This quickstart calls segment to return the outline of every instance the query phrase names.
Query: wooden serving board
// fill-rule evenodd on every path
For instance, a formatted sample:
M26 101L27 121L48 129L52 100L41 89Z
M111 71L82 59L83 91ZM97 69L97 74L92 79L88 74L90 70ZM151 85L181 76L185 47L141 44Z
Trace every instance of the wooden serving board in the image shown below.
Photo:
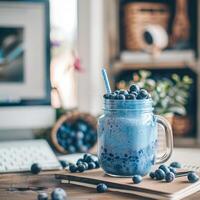
M153 180L147 176L143 177L143 181L139 184L133 184L132 179L130 178L117 178L106 175L104 173L101 169L89 170L82 173L73 173L67 172L63 174L56 174L55 177L62 180L67 180L71 183L88 187L95 187L99 183L106 183L109 189L112 190L125 193L130 193L145 197L157 199L181 199L200 190L200 181L192 184L187 181L187 177L182 177L176 178L172 183L167 183L164 181L159 181Z

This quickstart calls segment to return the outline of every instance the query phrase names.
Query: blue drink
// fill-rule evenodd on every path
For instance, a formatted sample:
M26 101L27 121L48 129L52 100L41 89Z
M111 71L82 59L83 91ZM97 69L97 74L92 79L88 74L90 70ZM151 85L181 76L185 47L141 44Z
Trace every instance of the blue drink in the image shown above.
M104 114L99 118L98 127L98 155L101 167L102 167L106 174L114 176L127 176L140 175L145 176L151 169L152 165L156 163L160 163L166 161L170 157L172 150L172 134L170 126L164 119L159 116L155 116L153 113L152 100L148 99L128 101L129 100L115 100L105 99L104 108ZM159 158L156 158L156 150L158 134L157 131L157 123L161 124L165 127L169 148L167 148L167 152Z

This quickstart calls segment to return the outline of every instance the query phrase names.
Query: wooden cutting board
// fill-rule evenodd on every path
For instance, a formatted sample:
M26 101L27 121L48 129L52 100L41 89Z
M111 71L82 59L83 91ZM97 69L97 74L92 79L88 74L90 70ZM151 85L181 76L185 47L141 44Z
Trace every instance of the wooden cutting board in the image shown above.
M196 192L200 189L200 181L192 184L187 181L187 177L182 177L176 178L174 182L170 183L166 183L165 181L159 181L153 180L147 176L143 177L143 181L139 184L133 184L132 179L130 178L117 178L106 175L104 173L101 169L89 170L82 173L71 173L67 171L65 174L56 174L55 176L57 179L66 180L73 184L82 185L88 187L95 187L99 183L106 183L109 189L112 190L125 193L130 193L145 197L157 199L181 199Z

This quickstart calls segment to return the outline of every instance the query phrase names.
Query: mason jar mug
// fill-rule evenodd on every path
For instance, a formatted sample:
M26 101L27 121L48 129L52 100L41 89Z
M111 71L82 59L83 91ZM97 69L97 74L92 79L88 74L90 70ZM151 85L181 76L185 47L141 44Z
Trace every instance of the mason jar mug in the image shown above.
M137 175L145 176L151 169L152 165L165 162L171 156L173 148L173 143L172 130L170 125L166 119L160 116L153 114L152 100L148 99L131 101L105 99L104 104L104 112L98 121L98 156L100 164L105 173L112 176L127 177ZM166 145L165 152L161 155L157 153L158 133L158 125L163 127L166 140Z

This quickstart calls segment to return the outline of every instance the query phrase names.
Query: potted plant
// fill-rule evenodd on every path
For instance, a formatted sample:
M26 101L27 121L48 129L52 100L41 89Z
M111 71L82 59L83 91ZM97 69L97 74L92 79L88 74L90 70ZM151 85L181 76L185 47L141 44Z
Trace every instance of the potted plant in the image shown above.
M156 80L152 78L151 77L151 72L145 70L141 70L137 73L133 73L133 78L129 82L121 81L117 84L117 88L119 89L126 88L131 84L136 83L141 87L147 90L151 95L153 100L156 115L157 114L159 114L167 118L172 125L173 122L174 114L176 114L180 116L186 116L187 112L185 107L188 101L189 95L189 90L191 85L193 81L192 80L189 76L185 75L186 76L181 77L177 74L172 74L171 79L167 78L164 78Z

